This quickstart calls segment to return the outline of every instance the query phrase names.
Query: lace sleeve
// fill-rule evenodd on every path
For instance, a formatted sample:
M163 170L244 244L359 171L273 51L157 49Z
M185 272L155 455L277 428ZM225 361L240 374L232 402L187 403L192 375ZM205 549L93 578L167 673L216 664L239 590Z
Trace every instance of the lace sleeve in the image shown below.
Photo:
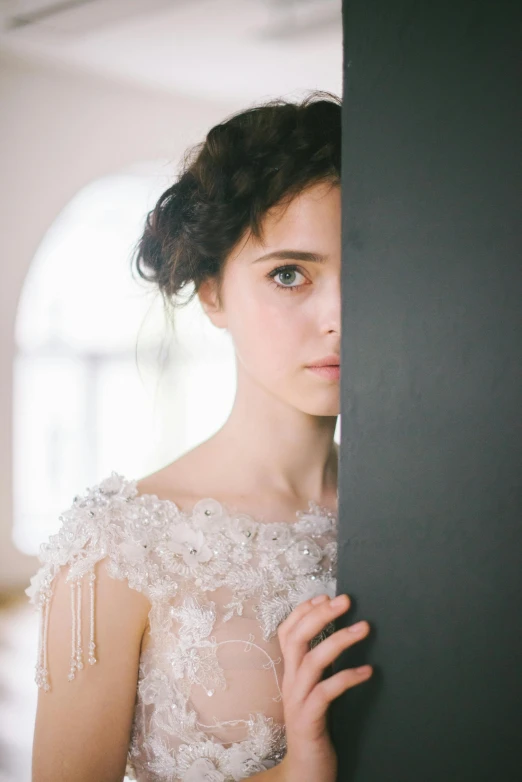
M83 496L76 496L71 506L60 515L61 528L40 546L39 555L40 566L25 592L39 614L39 637L35 677L36 684L46 692L50 690L47 651L47 637L50 607L53 595L55 578L60 570L67 565L68 569L65 581L70 584L71 616L71 659L68 677L72 681L85 664L92 665L96 663L96 630L95 625L96 581L95 564L107 557L107 572L113 577L128 580L129 586L144 592L150 581L146 560L148 539L144 539L140 525L136 524L132 507L128 503L131 497L129 486L114 471L109 478L87 489ZM82 593L86 588L89 593L89 614L86 618L89 626L89 638L87 650L82 648Z

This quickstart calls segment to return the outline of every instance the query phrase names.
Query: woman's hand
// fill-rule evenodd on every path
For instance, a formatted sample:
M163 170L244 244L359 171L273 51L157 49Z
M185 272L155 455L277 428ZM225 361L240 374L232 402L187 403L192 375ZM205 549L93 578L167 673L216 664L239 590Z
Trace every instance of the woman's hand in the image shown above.
M327 713L330 703L348 689L368 679L374 671L369 665L356 669L345 669L327 678L322 678L325 670L340 654L343 650L367 636L370 628L368 622L364 621L337 631L310 649L310 641L323 630L326 625L345 612L351 603L348 595L341 595L332 601L327 595L321 595L298 605L279 626L278 635L284 659L284 671L282 689L287 745L287 752L280 766L284 767L284 782L336 782L338 760L327 727Z

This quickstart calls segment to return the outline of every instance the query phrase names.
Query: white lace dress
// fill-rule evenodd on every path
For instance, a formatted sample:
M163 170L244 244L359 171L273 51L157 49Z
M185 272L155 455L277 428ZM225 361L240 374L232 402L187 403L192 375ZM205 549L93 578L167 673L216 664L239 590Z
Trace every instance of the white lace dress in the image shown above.
M237 782L280 763L286 750L281 689L283 662L276 628L300 602L321 593L336 594L337 516L310 500L308 512L299 511L294 522L264 522L244 513L235 513L213 498L202 499L187 513L174 503L151 494L138 495L136 483L113 471L109 477L87 489L60 517L62 528L40 547L40 567L26 592L40 613L40 639L35 682L46 691L52 689L52 660L47 661L47 630L54 578L62 566L69 565L67 579L71 589L72 627L71 687L76 676L88 676L90 665L96 664L96 563L107 557L108 574L146 595L152 606L141 652L133 724L126 771L128 778L142 782ZM88 589L90 612L81 624L82 589ZM333 622L310 643L312 647L335 630Z

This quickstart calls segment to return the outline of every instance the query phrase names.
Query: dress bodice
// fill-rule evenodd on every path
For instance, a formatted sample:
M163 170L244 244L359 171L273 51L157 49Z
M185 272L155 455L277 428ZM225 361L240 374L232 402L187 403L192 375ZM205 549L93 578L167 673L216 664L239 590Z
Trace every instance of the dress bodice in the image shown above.
M96 664L96 563L106 558L108 573L146 595L151 606L141 650L133 725L128 753L127 776L140 782L236 782L280 763L286 750L281 691L283 660L276 629L299 603L320 593L336 594L337 516L310 500L308 512L298 511L294 521L263 522L245 513L236 513L213 498L202 499L187 513L174 503L151 494L138 494L137 483L115 472L86 490L60 517L62 528L40 547L40 567L26 592L40 612L41 629L36 672L37 685L47 691L52 685L52 661L47 661L46 634L55 576L63 565L70 566L66 579L71 585L71 600L78 600L78 611L72 630L71 682L77 676L88 676L90 665ZM90 615L86 624L87 648L83 648L80 610L82 585L90 594ZM312 647L335 629L332 622L311 643Z

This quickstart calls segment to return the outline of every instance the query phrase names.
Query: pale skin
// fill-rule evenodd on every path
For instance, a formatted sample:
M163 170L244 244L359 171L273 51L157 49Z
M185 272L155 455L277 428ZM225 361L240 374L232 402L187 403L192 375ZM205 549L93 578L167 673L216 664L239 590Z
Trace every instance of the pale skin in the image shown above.
M333 439L339 410L339 381L317 376L306 367L319 357L340 353L341 188L322 184L310 187L290 202L287 210L275 209L264 218L262 242L246 234L227 257L220 297L213 280L206 281L197 293L202 306L215 327L229 330L236 351L237 391L230 417L216 434L162 469L137 482L140 494L151 493L189 509L202 497L212 497L267 521L294 518L297 510L307 509L309 499L337 511L338 447ZM39 693L33 748L33 782L122 782L134 708L140 654L144 647L150 606L147 597L106 573L104 560L96 565L98 595L97 614L98 663L72 683L67 680L70 650L70 597L64 568L57 577L48 632L48 659L53 682L51 693ZM248 778L265 782L335 782L338 762L326 726L327 709L335 697L371 677L371 666L362 675L351 668L329 676L330 667L343 650L365 637L371 628L364 621L356 632L341 628L310 650L309 643L331 620L341 617L351 603L345 594L337 607L327 598L315 605L309 600L300 604L277 629L285 666L282 687L288 751L283 761L271 769ZM265 254L285 250L312 253L323 258L322 263L308 259L258 259ZM89 611L85 589L83 611ZM281 266L290 267L270 277Z

